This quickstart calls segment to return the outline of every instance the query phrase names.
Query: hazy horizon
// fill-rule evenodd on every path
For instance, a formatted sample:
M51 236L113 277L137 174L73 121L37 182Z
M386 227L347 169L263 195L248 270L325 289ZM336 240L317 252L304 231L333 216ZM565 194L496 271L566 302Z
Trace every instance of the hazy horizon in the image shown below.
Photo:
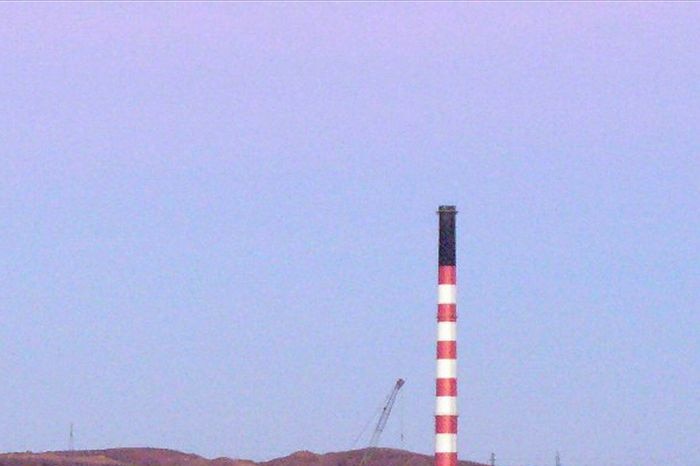
M299 450L346 451L399 376L408 381L379 445L433 454L437 205L456 204L459 304L460 458L484 462L495 452L500 466L552 466L557 449L565 466L687 466L700 463L700 188L700 28L700 5L687 3L322 3L8 3L0 5L0 266L0 451L66 449L69 423L75 422L77 450L142 445L220 456L266 460Z

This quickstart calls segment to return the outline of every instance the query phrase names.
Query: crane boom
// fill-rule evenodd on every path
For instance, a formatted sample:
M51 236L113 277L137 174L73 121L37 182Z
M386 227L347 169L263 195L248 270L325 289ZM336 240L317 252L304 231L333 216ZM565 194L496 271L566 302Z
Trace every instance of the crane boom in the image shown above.
M398 379L388 397L372 436L369 445L371 447L376 447L378 443L379 438L385 427L399 391L405 382L403 379Z
M365 453L359 465L362 466L367 462L373 453L373 449L377 446L380 437L385 427L399 391L405 383L404 379L399 378L388 396L379 419L377 423L369 444L369 448Z

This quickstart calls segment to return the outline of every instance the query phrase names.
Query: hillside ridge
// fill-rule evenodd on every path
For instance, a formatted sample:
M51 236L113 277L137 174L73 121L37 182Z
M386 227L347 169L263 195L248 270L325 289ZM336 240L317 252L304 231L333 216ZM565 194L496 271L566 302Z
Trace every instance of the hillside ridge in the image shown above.
M0 454L0 466L358 466L368 449L362 449L321 454L305 450L297 451L287 456L260 462L243 459L235 459L224 457L210 459L194 454L169 449L146 447L132 447L130 448L112 448L100 450L52 451L44 452L17 452ZM373 448L370 457L364 466L433 466L433 456L390 448ZM458 466L485 466L484 464L470 461L460 461Z

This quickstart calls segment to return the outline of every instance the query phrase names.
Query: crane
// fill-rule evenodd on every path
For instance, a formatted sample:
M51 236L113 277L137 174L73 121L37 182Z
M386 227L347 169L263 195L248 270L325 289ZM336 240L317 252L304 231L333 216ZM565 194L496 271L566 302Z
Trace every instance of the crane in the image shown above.
M404 379L399 378L396 382L387 398L369 444L369 448L365 452L359 466L364 466L365 464L371 457L382 433L385 427L399 391L405 383Z

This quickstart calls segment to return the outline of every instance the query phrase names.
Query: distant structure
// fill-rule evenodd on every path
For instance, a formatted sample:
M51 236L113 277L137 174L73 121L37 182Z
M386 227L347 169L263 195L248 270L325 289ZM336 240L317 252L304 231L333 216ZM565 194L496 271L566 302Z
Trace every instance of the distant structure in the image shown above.
M555 461L555 466L561 466L561 459L559 451L556 452Z
M490 456L490 466L496 466L496 456L494 452L492 452Z
M456 307L456 253L455 230L456 210L455 206L440 206L438 210L439 222L438 285L437 338L436 387L435 436L435 466L458 466L457 444L458 417L457 406L457 373L456 322L457 318Z
M75 448L74 441L74 425L71 421L69 431L69 451L74 451L74 446Z

